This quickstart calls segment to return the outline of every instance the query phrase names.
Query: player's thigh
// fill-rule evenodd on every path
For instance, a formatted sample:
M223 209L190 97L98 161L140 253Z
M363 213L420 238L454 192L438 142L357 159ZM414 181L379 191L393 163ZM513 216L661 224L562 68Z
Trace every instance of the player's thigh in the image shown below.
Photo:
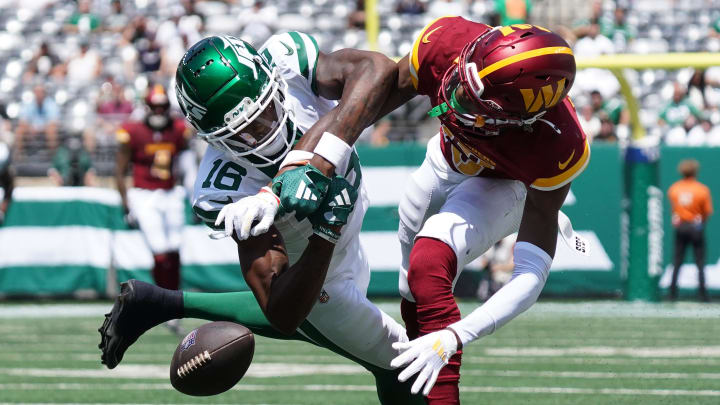
M160 194L163 190L152 190L133 188L128 191L128 200L129 208L137 220L138 226L150 248L153 254L163 253L167 251L167 246L165 234L165 227L163 215L158 209L158 201L161 197Z
M171 251L179 250L182 238L182 231L185 224L185 199L186 195L184 189L178 186L170 190L165 191L162 207L159 207L162 213L164 221L165 234L167 249Z
M463 267L489 249L495 243L506 236L518 230L523 210L526 192L524 185L519 181L472 177L465 180L451 190L445 202L438 213L429 217L416 237L429 237L440 240L450 246L456 254L458 261L458 276Z
M376 367L390 369L390 361L400 353L390 346L395 342L408 340L405 329L392 318L368 300L351 279L340 279L324 285L320 301L316 303L307 320L314 329L302 328L308 338L319 344L360 363L369 368Z

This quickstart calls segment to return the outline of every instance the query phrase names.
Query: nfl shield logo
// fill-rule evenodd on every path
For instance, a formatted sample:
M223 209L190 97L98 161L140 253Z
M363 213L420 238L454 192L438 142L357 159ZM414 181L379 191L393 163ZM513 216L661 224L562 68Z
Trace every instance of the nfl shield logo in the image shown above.
M186 350L190 347L195 344L196 340L197 333L197 329L191 331L183 340L181 344L181 351L185 351Z
M329 294L323 289L321 292L319 299L319 302L323 304L328 302L330 298Z

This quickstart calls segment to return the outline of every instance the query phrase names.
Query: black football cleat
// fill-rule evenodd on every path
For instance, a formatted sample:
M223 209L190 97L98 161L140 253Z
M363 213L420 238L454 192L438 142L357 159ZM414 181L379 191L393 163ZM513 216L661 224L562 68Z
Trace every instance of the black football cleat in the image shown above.
M106 314L103 324L98 330L101 336L101 341L98 346L102 352L100 361L110 369L115 368L121 361L126 350L144 333L153 327L169 320L181 317L182 309L182 292L163 289L154 285L133 279L121 284L121 290L110 312Z

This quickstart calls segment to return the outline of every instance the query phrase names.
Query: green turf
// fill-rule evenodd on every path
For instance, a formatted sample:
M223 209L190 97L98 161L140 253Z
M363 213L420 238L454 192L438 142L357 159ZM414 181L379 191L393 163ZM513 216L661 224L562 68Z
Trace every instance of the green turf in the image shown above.
M540 303L497 333L467 347L463 358L461 396L463 404L720 404L720 309L692 303L641 305L618 302L567 302L563 303ZM118 404L376 404L373 379L358 366L328 351L300 342L257 339L252 371L230 392L210 398L188 397L173 390L167 378L169 361L179 339L161 326L141 338L131 349L118 369L109 372L100 367L97 330L110 303L79 304L83 314L63 317L69 307L46 305L26 316L28 306L0 304L0 403L51 404L99 403ZM380 306L397 318L397 301L384 301ZM468 302L460 306L466 314L477 304ZM189 320L182 325L188 330L201 321Z

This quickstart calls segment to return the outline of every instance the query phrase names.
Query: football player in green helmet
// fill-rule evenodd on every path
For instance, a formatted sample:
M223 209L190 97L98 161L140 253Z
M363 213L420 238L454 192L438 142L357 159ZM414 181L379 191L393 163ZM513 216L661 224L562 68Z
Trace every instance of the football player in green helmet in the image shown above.
M397 382L398 373L390 368L390 361L400 353L391 344L409 340L403 327L365 298L370 275L368 262L358 239L368 202L356 151L331 133L342 129L347 136L356 138L364 128L374 122L397 77L397 64L378 53L347 49L327 54L320 52L313 37L296 31L273 36L258 50L242 40L224 35L203 39L188 50L177 67L176 96L187 119L210 145L200 165L193 195L193 211L213 229L212 237L232 237L237 243L241 271L252 292L218 293L175 292L133 280L122 285L121 293L100 330L103 363L114 369L130 345L148 329L169 319L186 317L239 322L261 336L308 341L329 349L364 366L375 375L379 398L382 404L423 404L423 397L410 394L410 384ZM307 137L315 139L317 156L338 162L330 173L313 165L313 153L294 150ZM314 209L307 214L296 206L285 210L278 196L285 189L295 189L297 200ZM281 170L294 173L273 182ZM262 217L258 224L246 219Z

